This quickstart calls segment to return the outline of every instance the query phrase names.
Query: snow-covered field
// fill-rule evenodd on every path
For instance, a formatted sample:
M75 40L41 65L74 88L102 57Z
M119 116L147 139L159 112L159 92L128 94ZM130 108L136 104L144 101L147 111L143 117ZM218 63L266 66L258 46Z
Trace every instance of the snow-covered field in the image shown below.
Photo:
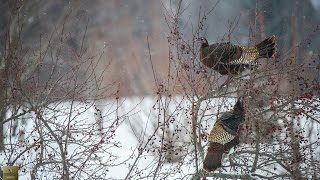
M18 130L19 134L15 136L10 136L12 123L5 123L7 139L5 139L6 151L0 153L1 167L9 162L20 166L20 179L51 179L60 178L63 161L67 162L71 176L76 179L126 179L174 179L190 179L196 170L194 159L194 149L192 144L191 121L190 115L191 103L182 97L156 99L156 97L135 97L123 99L94 102L67 102L51 104L45 109L41 109L36 113L30 113L19 118ZM261 153L258 157L260 167L253 173L249 173L251 177L258 178L257 174L270 177L285 177L289 172L280 164L285 161L277 154L270 158L270 152L288 151L278 143L260 144L260 148L266 153ZM256 145L243 144L230 151L230 157L226 157L223 163L225 167L220 169L220 173L239 175L248 174L254 162L255 157L252 152L256 151ZM313 169L303 167L319 161L319 157L314 156L320 150L316 145L319 141L319 125L303 117L299 121L303 130L300 135L310 139L299 144L312 152L306 154L307 159L314 159L300 164L304 171L315 171L319 168L317 163ZM198 115L202 120L201 128L204 134L209 131L216 117L218 111L223 112L232 107L236 99L219 99L203 102ZM159 147L166 147L171 144L173 149L171 156L165 151L161 151ZM248 168L234 168L231 162L247 164ZM202 165L203 151L200 151L199 160L199 169ZM286 134L280 134L278 138L285 142ZM205 136L201 141L201 145L205 148ZM224 101L225 106L217 106ZM11 118L10 111L6 117ZM320 118L315 113L314 118ZM163 140L163 136L170 140ZM65 156L60 154L65 151ZM168 156L173 159L167 160Z

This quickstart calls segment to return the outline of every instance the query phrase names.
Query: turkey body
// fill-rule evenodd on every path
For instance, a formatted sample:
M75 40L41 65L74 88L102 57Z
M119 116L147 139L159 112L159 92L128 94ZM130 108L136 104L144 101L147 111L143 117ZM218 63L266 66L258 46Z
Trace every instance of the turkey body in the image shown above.
M233 147L239 144L239 139L238 130L240 125L245 119L245 114L243 106L243 98L239 98L235 105L233 110L223 113L221 117L218 118L209 134L208 140L209 142L207 154L204 160L203 165L203 169L210 172L215 170L221 166L222 155L227 152Z
M200 49L200 61L206 66L218 72L223 75L229 74L234 75L238 74L238 73L243 71L244 69L256 64L256 60L260 58L269 58L274 56L275 52L275 36L271 36L255 46L247 48L242 46L232 44L228 42L226 43L217 43L209 45L206 39L202 38L202 43Z

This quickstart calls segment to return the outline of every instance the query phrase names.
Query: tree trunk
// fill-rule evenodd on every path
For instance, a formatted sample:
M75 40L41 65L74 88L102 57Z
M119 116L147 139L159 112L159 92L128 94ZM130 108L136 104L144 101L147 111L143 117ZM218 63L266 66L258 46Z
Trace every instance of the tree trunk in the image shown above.
M2 57L0 60L0 151L4 150L4 137L3 124L5 119L6 109L6 89L7 91L6 84L6 77L5 62L4 62L5 60L2 55Z

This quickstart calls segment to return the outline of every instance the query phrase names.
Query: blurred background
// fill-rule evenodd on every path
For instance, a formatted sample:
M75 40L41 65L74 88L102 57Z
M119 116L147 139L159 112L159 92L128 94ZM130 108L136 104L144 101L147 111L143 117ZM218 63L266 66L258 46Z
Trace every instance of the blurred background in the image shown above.
M62 0L50 1L32 0L34 1L2 0L0 7L2 14L0 18L0 48L2 55L5 48L5 37L9 29L17 31L21 24L21 36L24 48L29 50L39 46L41 37L49 37L54 30L64 25L64 30L70 34L66 38L67 44L63 44L60 53L64 61L63 65L72 65L73 59L70 52L79 50L84 47L89 48L91 55L105 50L104 59L106 65L110 63L110 67L104 78L104 83L117 82L121 96L142 96L156 93L153 73L149 56L147 37L149 42L152 62L155 67L158 78L166 78L168 67L168 28L164 17L174 11L178 5L178 1L166 0L162 1L154 0L100 0L82 1L74 0L68 1ZM319 19L320 0L284 0L280 1L274 0L244 0L240 1L226 0L222 1L196 0L186 0L181 2L184 9L179 20L179 24L185 37L192 39L192 27L198 23L199 13L209 11L214 7L213 11L209 13L204 22L205 34L209 42L228 41L244 44L254 43L268 36L275 34L278 38L278 47L281 52L287 52L293 45L306 40L319 27L320 17ZM319 51L320 36L311 36L312 42L299 49L301 56ZM232 22L237 22L231 36L227 36ZM53 41L59 47L59 39ZM82 41L84 35L86 35L84 43ZM46 77L45 73L42 77Z
M0 150L4 150L5 138L10 139L17 134L21 140L30 138L24 132L35 132L23 129L32 118L23 114L36 113L35 119L43 119L40 115L44 109L49 109L55 102L63 104L67 100L83 102L87 108L88 99L95 98L86 118L80 118L83 123L90 119L92 126L98 127L97 135L104 128L113 135L114 130L102 121L119 125L124 121L137 125L137 127L130 126L131 130L140 133L145 129L158 132L162 106L166 106L163 118L163 127L169 122L178 123L180 127L172 126L172 131L165 135L161 133L157 138L168 139L168 144L172 145L173 136L178 128L197 127L194 121L193 102L196 95L200 97L203 90L208 95L214 86L218 87L221 77L216 74L212 81L203 74L195 72L202 68L197 57L184 52L191 50L198 53L199 44L195 45L195 39L203 36L207 38L209 43L229 41L236 44L253 45L271 35L277 35L277 57L273 59L265 59L258 62L270 68L259 74L267 79L266 85L247 89L258 103L247 108L253 111L260 106L259 97L268 105L282 95L293 101L295 96L310 99L320 94L320 55L320 0L243 0L239 1L227 0L94 0L87 1L71 0L44 1L40 0L0 0L0 121ZM183 152L183 155L172 153L170 148L165 162L185 161L180 158L192 154L191 141L187 138L195 137L196 133L186 128L187 136L183 130L177 137L181 136L184 140L177 140L174 151ZM204 140L214 117L228 108L232 103L222 99L202 110L211 114L203 121L204 125L199 133ZM127 143L141 143L139 138L130 141L127 126L121 126L118 137L127 148L120 148L124 151L115 150L119 156L138 146ZM250 122L259 122L262 127L278 127L278 119L287 120L281 115L267 117L260 113L263 123L254 112ZM67 126L61 126L54 115L50 120L60 130ZM318 103L305 101L307 105L311 104L315 107L309 114L318 111ZM128 169L128 165L118 166L119 172L126 173L123 169ZM151 124L152 128L145 128L150 119L159 124ZM281 158L285 161L293 157L291 152ZM291 112L279 105L280 110L275 113L284 111L291 116ZM277 156L271 143L270 154ZM161 145L151 145L151 149L158 150ZM276 71L275 76L268 74L268 70ZM11 145L12 152L21 150ZM158 100L165 96L165 104ZM191 48L178 49L192 44ZM92 140L101 141L94 135ZM105 97L109 102L99 101ZM317 114L313 121L318 123ZM12 142L24 148L24 143L19 144ZM205 88L196 85L203 83ZM212 75L210 70L204 68L208 73ZM64 132L58 135L64 138ZM271 95L264 99L263 95ZM172 174L176 174L174 166ZM180 64L173 68L174 63ZM311 156L314 149L310 148ZM13 114L7 115L8 110ZM279 145L286 145L280 141ZM308 165L306 169L312 171ZM132 98L125 97L139 96Z

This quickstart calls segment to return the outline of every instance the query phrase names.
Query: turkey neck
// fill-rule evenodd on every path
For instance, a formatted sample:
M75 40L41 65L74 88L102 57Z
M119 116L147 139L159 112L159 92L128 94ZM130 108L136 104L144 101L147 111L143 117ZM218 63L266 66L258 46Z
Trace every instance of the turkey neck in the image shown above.
M210 68L212 68L216 66L218 62L217 62L210 60L210 53L214 53L212 52L210 52L210 48L207 48L210 46L203 44L201 45L200 54L200 61L206 66Z

